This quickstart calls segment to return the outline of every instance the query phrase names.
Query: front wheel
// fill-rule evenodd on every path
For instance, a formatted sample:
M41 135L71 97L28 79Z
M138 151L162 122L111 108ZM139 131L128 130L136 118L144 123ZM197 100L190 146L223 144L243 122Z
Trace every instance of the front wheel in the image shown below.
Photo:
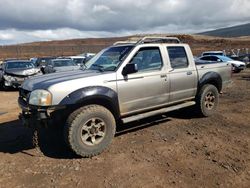
M104 107L99 105L89 105L78 109L71 114L68 118L66 122L65 131L65 139L71 149L78 155L85 157L91 157L100 154L111 142L115 134L116 127L115 125L115 121L114 117L110 111Z
M216 111L219 101L219 94L218 90L215 86L210 84L205 84L200 90L196 98L196 108L199 114L206 117L211 116Z

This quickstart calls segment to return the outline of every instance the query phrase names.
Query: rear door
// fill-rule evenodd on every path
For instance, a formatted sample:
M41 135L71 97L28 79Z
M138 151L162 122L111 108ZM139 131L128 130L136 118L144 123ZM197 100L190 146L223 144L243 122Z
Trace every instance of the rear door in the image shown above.
M196 93L197 87L197 73L195 65L190 49L186 46L175 46L171 45L173 46L167 46L166 49L168 53L169 59L170 64L171 68L169 72L170 82L170 102L175 102L185 100L194 97Z

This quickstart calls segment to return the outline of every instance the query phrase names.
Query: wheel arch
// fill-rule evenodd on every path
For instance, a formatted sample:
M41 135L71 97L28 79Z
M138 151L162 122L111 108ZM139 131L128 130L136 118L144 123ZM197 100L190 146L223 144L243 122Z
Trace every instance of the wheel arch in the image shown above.
M88 87L79 89L73 92L68 95L61 101L59 105L66 106L70 107L70 111L73 111L78 108L87 105L93 104L100 105L110 110L116 120L120 119L120 112L118 98L117 93L113 90L109 88L101 86L96 86L92 87Z
M198 93L202 87L207 84L210 84L215 86L218 90L219 93L222 89L222 79L220 75L218 73L214 72L209 72L205 74L204 74L200 80L199 79L198 86Z

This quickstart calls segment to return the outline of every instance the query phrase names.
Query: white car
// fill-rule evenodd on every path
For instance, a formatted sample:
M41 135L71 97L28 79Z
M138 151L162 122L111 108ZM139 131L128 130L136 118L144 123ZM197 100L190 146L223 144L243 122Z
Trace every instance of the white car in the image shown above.
M233 72L238 73L245 69L246 68L246 64L243 62L236 60L234 60L226 56L216 55L205 55L207 56L203 56L198 59L197 62L208 61L215 62L227 62L231 63Z
M84 56L70 56L69 58L73 60L75 64L79 65L80 66L84 65L86 60L86 57Z
M206 51L202 53L201 56L215 55L219 55L224 56L225 55L223 51Z

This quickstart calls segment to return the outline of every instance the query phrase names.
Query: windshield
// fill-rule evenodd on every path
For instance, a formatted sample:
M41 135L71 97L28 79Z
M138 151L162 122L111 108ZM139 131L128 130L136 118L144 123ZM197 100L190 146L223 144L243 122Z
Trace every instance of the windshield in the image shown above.
M219 58L223 61L225 62L226 61L232 61L232 59L226 56L220 56Z
M28 68L26 69L33 68L34 68L34 64L31 62L7 62L6 65L6 69L21 69Z
M134 46L119 46L115 47L112 47L105 49L100 52L86 63L86 69L104 71L115 71L122 61L130 51L133 47Z
M71 66L75 66L77 65L73 62L74 61L70 59L68 60L53 60L53 66L56 67Z

